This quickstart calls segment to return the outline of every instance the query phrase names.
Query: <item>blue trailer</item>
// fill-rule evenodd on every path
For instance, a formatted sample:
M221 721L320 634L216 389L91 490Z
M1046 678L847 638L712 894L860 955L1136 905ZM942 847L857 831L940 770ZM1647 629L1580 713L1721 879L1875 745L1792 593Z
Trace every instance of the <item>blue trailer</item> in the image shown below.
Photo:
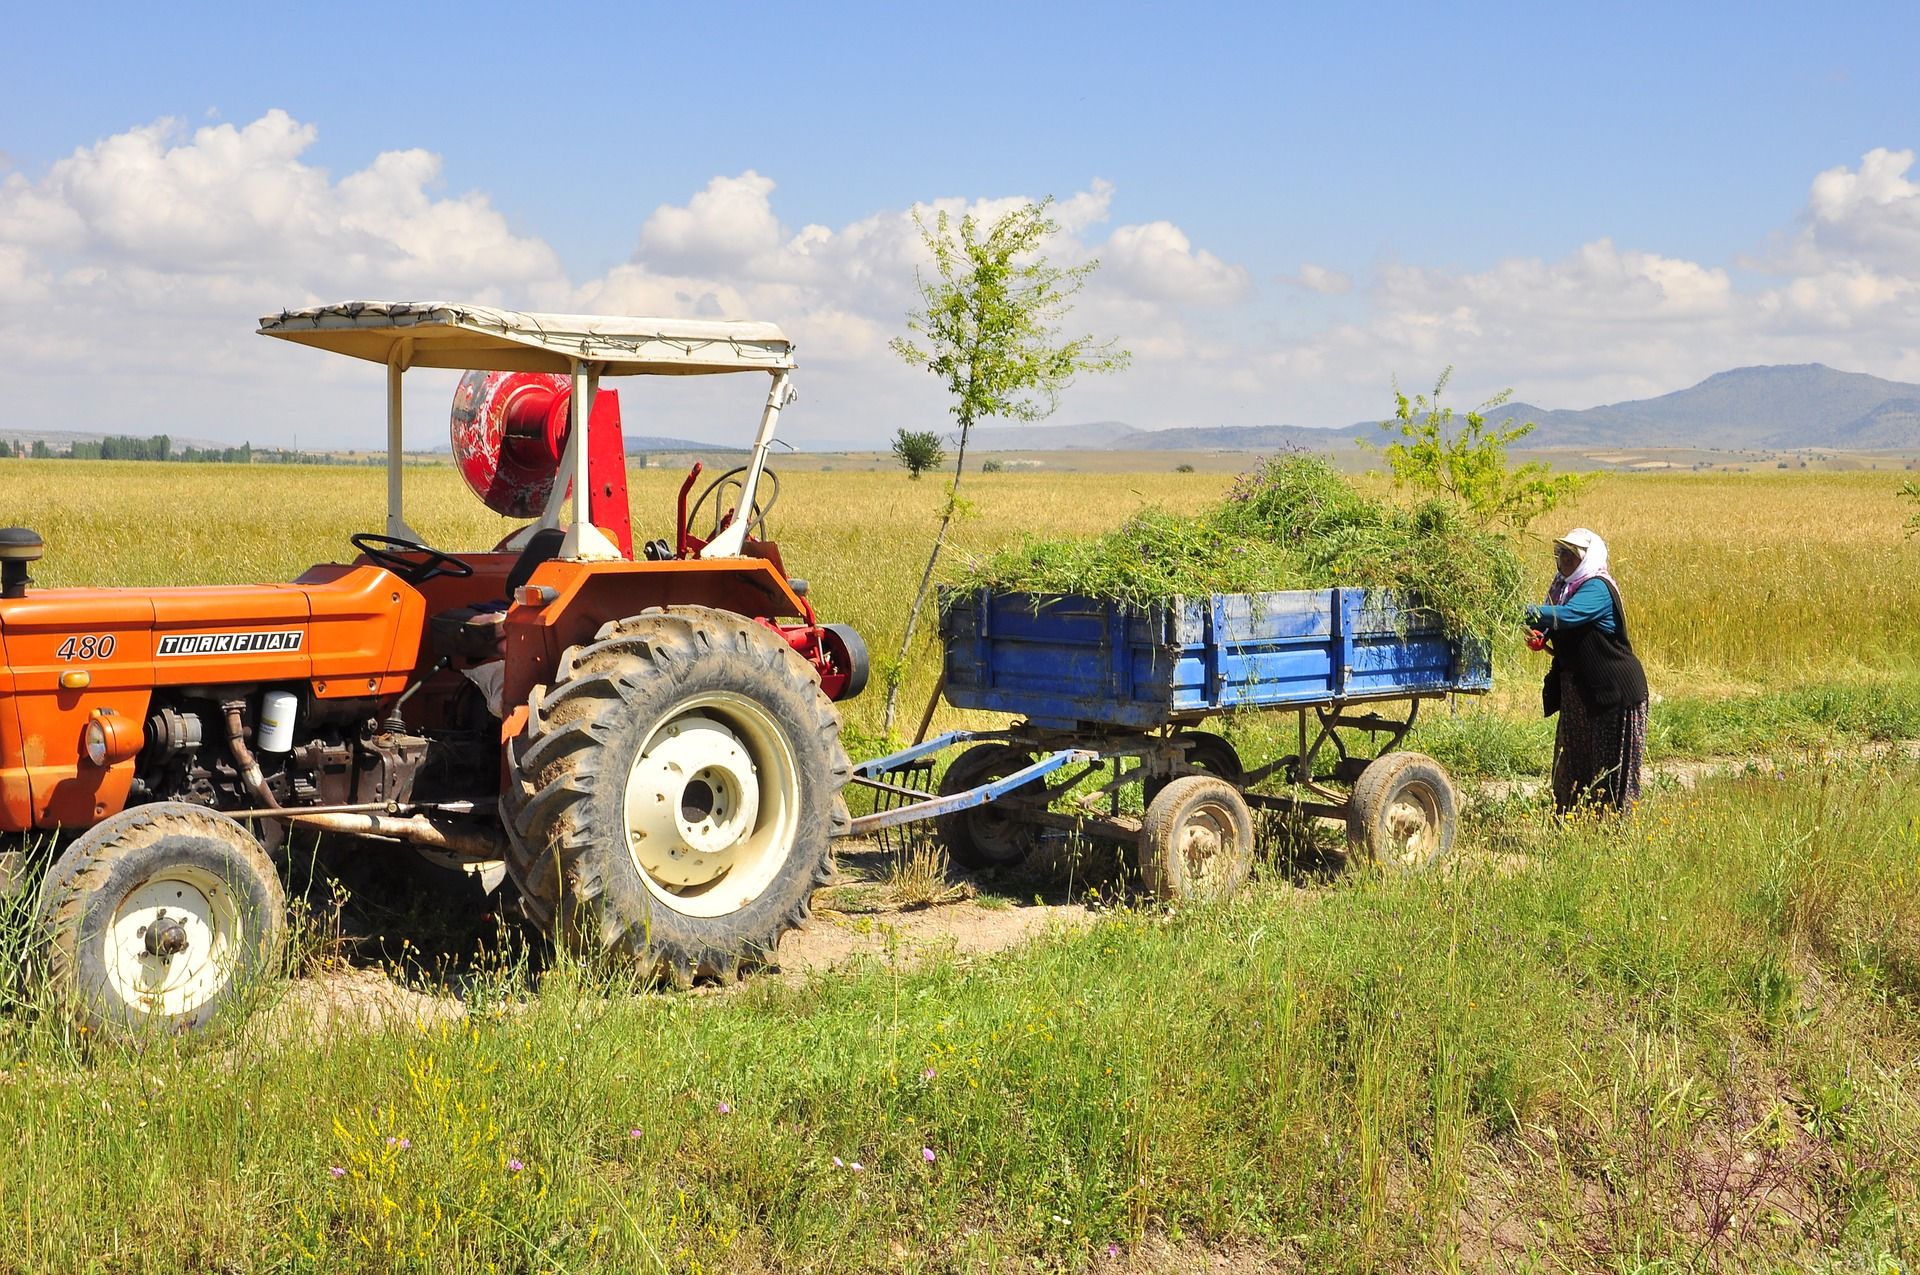
M956 731L856 767L854 781L876 791L876 810L853 821L855 835L931 818L953 859L973 867L1024 860L1049 828L1137 844L1147 887L1168 897L1229 891L1244 880L1252 858L1252 805L1343 822L1352 852L1398 871L1426 868L1450 850L1456 809L1451 782L1437 761L1398 749L1424 700L1491 689L1490 661L1484 646L1447 637L1434 613L1377 591L1326 589L1182 598L1142 609L1079 596L972 591L942 597L943 697L955 707L1009 714L1018 720L1001 731ZM1197 728L1213 716L1243 712L1289 713L1297 717L1296 751L1249 765L1223 736ZM968 744L935 790L929 790L937 754ZM1141 784L1144 817L1122 818L1120 792ZM1373 746L1356 755L1349 744L1364 733ZM1252 791L1271 779L1287 792Z

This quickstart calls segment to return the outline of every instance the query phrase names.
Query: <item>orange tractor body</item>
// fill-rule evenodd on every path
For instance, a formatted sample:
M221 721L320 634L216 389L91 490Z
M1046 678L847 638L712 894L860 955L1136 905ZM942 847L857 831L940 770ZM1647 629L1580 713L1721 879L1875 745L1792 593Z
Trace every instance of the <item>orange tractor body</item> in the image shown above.
M839 791L849 772L833 701L859 692L866 678L865 649L851 629L821 624L763 527L779 488L764 460L793 369L790 346L772 326L521 314L472 307L354 303L263 319L262 332L380 362L388 367L389 477L385 531L355 534L353 562L317 565L289 584L138 589L30 588L25 571L43 547L30 530L0 529L0 835L50 830L66 845L43 884L39 912L56 986L86 1021L108 1031L202 1027L278 942L280 895L272 856L301 830L416 848L507 882L525 914L556 941L591 951L620 950L672 979L727 976L766 960L830 868L830 838L847 823ZM673 538L646 541L636 561L616 398L597 389L601 375L757 371L774 378L749 464L715 478L689 511L698 465L683 486ZM533 521L494 548L456 553L422 544L402 511L399 379L409 365L470 368L454 398L455 463L491 508Z

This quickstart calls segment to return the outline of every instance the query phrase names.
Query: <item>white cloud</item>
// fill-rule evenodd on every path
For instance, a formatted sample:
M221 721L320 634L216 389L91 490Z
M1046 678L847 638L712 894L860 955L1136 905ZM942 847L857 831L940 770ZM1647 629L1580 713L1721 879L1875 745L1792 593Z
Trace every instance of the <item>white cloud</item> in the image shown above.
M1281 276L1278 281L1300 287L1317 294L1328 296L1345 295L1353 290L1353 277L1346 273L1310 263L1303 263L1295 276Z
M1219 304L1240 299L1250 288L1246 268L1227 264L1210 252L1194 249L1187 236L1169 221L1157 221L1146 224L1117 227L1100 250L1103 269L1123 287L1142 297L1177 303Z
M715 176L701 189L661 203L636 227L633 258L595 278L573 279L544 239L515 231L483 191L445 192L439 157L424 149L392 149L338 178L308 161L317 127L273 110L245 125L154 122L79 149L41 173L0 175L0 400L10 404L6 425L176 432L210 437L371 439L380 433L377 377L252 336L251 319L278 307L361 296L450 297L532 308L777 319L800 346L803 406L789 417L793 439L884 438L900 421L944 422L945 402L931 376L900 364L886 346L918 299L914 275L929 264L914 214L994 218L1027 200L1019 194L900 201L837 225L789 225L779 217L776 180L752 170ZM1506 386L1544 406L1577 406L1668 391L1730 365L1817 360L1892 376L1920 377L1920 198L1912 151L1883 149L1811 177L1806 203L1755 256L1695 261L1603 237L1548 257L1511 257L1466 271L1390 261L1359 270L1327 261L1303 264L1267 297L1255 290L1249 265L1221 258L1164 218L1112 225L1115 188L1098 178L1055 202L1048 254L1065 265L1101 259L1065 325L1073 332L1115 337L1136 356L1130 372L1077 385L1062 408L1062 420L1112 417L1143 425L1347 422L1382 409L1391 377L1417 387L1451 363L1462 400ZM686 388L697 408L659 386L623 398L634 429L739 441L758 405L709 386Z
M727 268L747 263L777 249L783 233L769 201L776 183L750 169L737 177L716 177L684 207L662 204L651 214L641 229L640 252L650 259L668 265Z

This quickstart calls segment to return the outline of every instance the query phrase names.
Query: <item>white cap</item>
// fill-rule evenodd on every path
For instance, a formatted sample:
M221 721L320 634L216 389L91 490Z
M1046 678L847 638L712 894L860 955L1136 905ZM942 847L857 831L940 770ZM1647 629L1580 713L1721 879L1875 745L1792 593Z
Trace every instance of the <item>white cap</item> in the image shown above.
M1556 539L1555 543L1575 550L1583 556L1597 544L1601 543L1601 538L1591 530L1582 527L1573 529L1563 536Z

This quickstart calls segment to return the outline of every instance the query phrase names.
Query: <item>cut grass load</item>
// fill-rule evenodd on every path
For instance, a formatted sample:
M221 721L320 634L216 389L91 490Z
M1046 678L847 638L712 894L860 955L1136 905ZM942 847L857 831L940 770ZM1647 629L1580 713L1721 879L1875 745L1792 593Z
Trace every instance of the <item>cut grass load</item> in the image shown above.
M1526 600L1525 573L1507 535L1475 525L1453 501L1435 497L1408 508L1365 494L1320 456L1297 454L1271 458L1238 479L1222 501L1189 515L1156 508L1143 509L1109 534L1084 538L1029 538L972 565L957 582L962 587L1017 592L1074 594L1144 607L1185 595L1354 587L1413 596L1438 614L1449 634L1489 640L1517 629Z

